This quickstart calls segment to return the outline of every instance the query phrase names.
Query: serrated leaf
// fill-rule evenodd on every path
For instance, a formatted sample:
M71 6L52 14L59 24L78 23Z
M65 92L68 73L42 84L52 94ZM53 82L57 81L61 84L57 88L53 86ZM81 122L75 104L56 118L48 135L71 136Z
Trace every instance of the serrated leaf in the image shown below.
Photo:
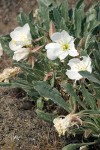
M68 1L64 0L61 5L61 15L64 19L66 23L68 20Z
M13 53L13 51L11 51L10 47L9 49L9 40L5 37L1 37L0 40L0 42L4 51L7 55L12 57Z
M77 10L82 4L84 0L78 0L77 4L76 5Z
M100 26L100 22L92 20L94 21L91 22L91 26L89 27L89 31L84 33L86 35L84 35L86 40L85 41L85 51L88 47L90 42L90 39L94 30L98 27Z
M81 13L82 13L80 9L78 10L75 11L76 18L75 16L76 28L76 37L80 37L81 30L81 26L82 20Z
M83 5L79 8L75 7L77 8L73 9L73 21L75 32L76 37L80 38L80 37L82 30L82 23L85 16L84 11L84 5Z
M28 19L26 14L23 12L21 12L17 17L18 21L21 26L24 26L27 22L28 24Z
M53 2L53 0L38 0L38 4L43 7L49 7Z
M70 110L68 106L68 105L60 95L60 94L56 89L51 87L47 82L41 81L36 81L38 82L33 82L34 88L37 92L38 91L41 96L51 99L53 102L57 104L63 108L67 111L70 112Z
M33 9L29 14L29 19L32 23L33 21Z
M88 91L88 89L87 89L83 86L82 85L81 89L84 101L86 101L87 104L91 109L96 110L97 109L96 105L96 101L92 95L92 93L91 95Z
M56 25L59 30L61 26L60 27L61 19L62 19L60 14L57 8L54 8L53 11L54 20Z
M79 74L91 81L96 83L99 84L100 84L100 81L92 74L86 71L79 71Z
M68 84L62 84L62 86L70 96L74 98L75 101L79 103L79 105L83 107L85 109L87 109L83 102L81 101L74 91L74 89L71 84L67 83Z
M52 123L55 117L56 119L57 116L51 113L45 113L44 111L37 109L36 112L38 116L39 117L44 120L48 122L51 122Z

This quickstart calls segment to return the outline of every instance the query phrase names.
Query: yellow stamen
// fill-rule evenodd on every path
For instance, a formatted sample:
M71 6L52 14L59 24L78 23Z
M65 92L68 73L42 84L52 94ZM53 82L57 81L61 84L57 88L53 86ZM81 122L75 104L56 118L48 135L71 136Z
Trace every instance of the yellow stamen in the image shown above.
M13 43L16 44L16 42L17 41L13 40Z
M69 49L69 44L66 44L62 45L63 50L65 51Z

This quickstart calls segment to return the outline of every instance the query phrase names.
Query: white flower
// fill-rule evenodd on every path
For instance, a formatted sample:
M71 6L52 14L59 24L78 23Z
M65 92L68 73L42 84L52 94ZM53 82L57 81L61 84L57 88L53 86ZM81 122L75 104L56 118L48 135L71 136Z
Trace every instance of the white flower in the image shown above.
M65 135L65 132L68 131L69 131L70 127L74 126L75 124L78 128L79 125L82 125L82 121L78 115L76 114L69 114L66 116L60 116L56 118L53 120L54 126L56 129L59 135L59 136L64 135Z
M79 58L74 58L70 60L68 64L71 68L70 70L67 70L66 74L70 79L75 80L81 80L79 79L84 78L77 72L82 71L87 71L91 73L92 72L91 59L88 55L88 57L84 56L83 55L83 60L77 59Z
M0 58L3 54L3 49L1 45L1 42L0 44Z
M10 49L14 51L19 50L17 49L24 47L22 46L27 46L31 45L32 41L32 38L30 32L30 28L28 24L29 23L26 24L22 27L18 27L14 29L15 30L11 32L10 35L12 39L9 44Z
M19 48L19 49L15 51L13 56L13 60L19 61L23 59L27 59L30 52L30 48Z
M79 55L76 49L75 48L74 42L74 38L67 33L67 32L63 30L62 32L57 32L51 35L51 37L50 37L53 42L46 45L45 48L46 50L47 48L47 56L50 60L54 60L58 57L60 60L64 60L67 56L68 55L72 56L73 57Z

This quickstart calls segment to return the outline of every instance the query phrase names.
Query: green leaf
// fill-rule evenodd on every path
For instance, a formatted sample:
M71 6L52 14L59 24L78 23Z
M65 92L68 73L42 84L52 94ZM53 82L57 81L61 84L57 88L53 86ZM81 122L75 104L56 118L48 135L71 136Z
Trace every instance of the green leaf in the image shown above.
M66 23L68 20L68 1L64 0L64 2L62 2L61 9L61 15L64 19Z
M81 13L82 13L80 9L75 11L76 13L75 12L76 18L75 16L76 28L76 37L80 37L81 30L81 26L82 20Z
M0 83L1 88L2 87L6 87L11 86L11 83L1 82Z
M83 110L81 111L77 114L82 114L83 115L88 114L86 115L93 114L97 114L98 115L99 114L100 116L100 110Z
M48 122L51 122L52 124L53 121L57 116L51 113L45 113L44 111L37 109L36 108L36 112L39 117L44 120Z
M76 5L77 10L83 3L84 0L78 0L77 4Z
M85 88L84 85L81 87L82 95L83 93L83 98L86 102L89 107L93 110L96 110L97 109L96 105L96 101L92 95L93 94L91 94L87 91L89 90Z
M61 26L60 27L61 19L62 19L60 14L57 8L54 8L53 11L54 20L56 25L59 30Z
M43 109L44 103L41 97L37 100L37 108L41 110Z
M64 83L66 84L62 84L62 86L66 91L75 101L79 103L79 105L83 107L85 109L87 109L83 102L82 102L76 94L74 90L74 89L71 84L67 83L68 84Z
M76 37L80 38L80 37L82 30L82 23L85 16L84 11L84 6L86 5L83 5L79 8L75 7L77 8L73 9L73 21L75 32Z
M21 12L17 17L18 21L21 26L24 26L27 22L28 24L28 19L26 14L23 12Z
M88 143L80 143L70 144L64 147L62 150L76 150L76 149L81 147L82 146L86 146L95 144L95 142L92 142Z
M38 3L41 8L41 6L44 7L49 7L53 2L53 0L38 0Z
M33 9L29 14L29 19L32 23L33 21Z
M3 49L7 55L12 57L13 53L13 52L9 47L9 40L10 39L6 38L6 35L5 37L1 37L0 39L0 43L1 43Z
M100 26L100 22L96 21L93 20L91 23L91 27L90 25L88 33L86 29L86 32L84 34L86 35L84 35L86 40L85 41L85 51L88 47L90 42L90 39L94 30L98 27Z
M70 110L68 106L68 105L60 95L60 93L54 88L53 88L47 83L43 81L36 81L38 82L33 82L34 88L37 92L38 91L41 96L51 99L53 102L57 104L63 108L67 111L70 112Z
M83 76L83 77L88 79L89 80L98 84L100 84L100 81L92 74L86 71L79 71L79 74Z

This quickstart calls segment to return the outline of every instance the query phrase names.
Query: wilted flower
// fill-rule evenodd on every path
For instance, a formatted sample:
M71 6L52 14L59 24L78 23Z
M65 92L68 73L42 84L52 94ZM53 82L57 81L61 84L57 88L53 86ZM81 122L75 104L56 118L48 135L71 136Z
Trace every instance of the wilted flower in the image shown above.
M81 146L79 150L88 150L87 146Z
M71 126L72 128L75 124L77 126L82 125L82 121L78 115L76 114L69 114L66 116L60 116L56 118L53 120L54 126L56 129L59 135L59 136L64 135L65 135L65 132L69 130Z
M19 73L20 72L20 68L19 67L16 67L12 68L8 68L4 69L2 73L0 75L0 82L4 82L2 81L6 82L7 81L8 83L9 79L9 78L13 77Z
M36 18L38 14L39 9L36 9L34 13L33 12L33 17Z
M32 38L30 32L30 28L28 24L29 23L26 24L22 27L18 27L14 29L15 30L11 32L10 35L12 39L9 44L10 49L14 51L15 51L25 46L27 46L31 45L32 41Z
M67 32L63 30L62 32L55 32L55 33L50 36L52 37L50 37L53 42L54 43L50 43L45 46L45 49L47 49L47 56L50 60L54 60L58 57L60 60L64 60L67 56L68 55L72 56L73 57L79 55L76 49L75 48L74 42L74 38L67 33Z
M84 78L77 72L82 71L87 71L91 73L92 72L91 59L88 55L88 57L84 56L81 57L84 59L81 60L77 58L74 58L70 60L68 64L71 68L70 70L67 70L66 74L70 79L75 80L81 80L79 79Z
M1 42L0 44L0 58L3 54L3 49L1 45Z

